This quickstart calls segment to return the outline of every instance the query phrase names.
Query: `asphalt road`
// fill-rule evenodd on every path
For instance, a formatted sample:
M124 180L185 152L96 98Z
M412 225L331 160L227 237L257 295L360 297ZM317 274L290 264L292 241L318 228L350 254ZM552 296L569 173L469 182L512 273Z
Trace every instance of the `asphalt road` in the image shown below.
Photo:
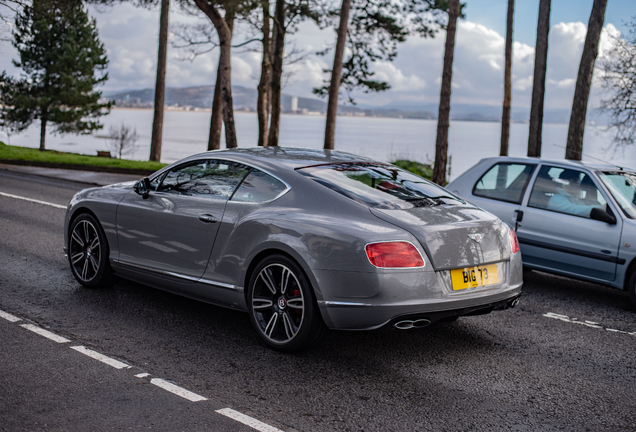
M296 354L281 354L264 347L250 327L247 315L186 299L124 280L105 290L85 290L73 279L62 251L64 209L14 198L10 194L64 206L84 184L0 170L0 392L0 430L147 430L390 431L464 431L475 430L552 431L636 431L636 309L623 291L537 272L526 273L523 299L517 308L421 330L362 332L331 332L319 347ZM69 342L56 342L31 330L45 329ZM253 424L255 429L228 417L229 413ZM101 361L88 355L106 355Z

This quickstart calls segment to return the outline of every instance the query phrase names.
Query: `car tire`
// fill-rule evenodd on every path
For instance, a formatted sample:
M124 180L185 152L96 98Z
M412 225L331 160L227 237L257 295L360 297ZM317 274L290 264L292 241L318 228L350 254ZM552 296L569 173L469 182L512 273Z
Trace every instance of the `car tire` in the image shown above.
M636 307L636 270L634 270L631 274L629 279L628 286L628 293L631 301L634 306Z
M88 288L102 288L110 285L113 279L113 273L109 261L109 246L104 231L96 218L89 214L83 213L73 220L69 228L67 249L69 262L73 274L79 283Z
M315 296L306 275L298 264L287 256L277 254L266 257L255 268L251 275L248 287L247 299L250 318L252 324L257 333L264 342L272 348L279 351L290 352L308 348L318 343L326 332L326 327L319 312Z

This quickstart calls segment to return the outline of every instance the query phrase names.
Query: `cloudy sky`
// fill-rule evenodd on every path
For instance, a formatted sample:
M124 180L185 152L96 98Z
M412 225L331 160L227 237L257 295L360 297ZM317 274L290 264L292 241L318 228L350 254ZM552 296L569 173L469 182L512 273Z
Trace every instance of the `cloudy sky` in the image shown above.
M460 21L457 33L454 68L452 102L478 104L500 105L503 97L503 67L507 0L467 0L466 19ZM91 8L89 13L97 19L100 36L107 49L109 60L109 80L102 90L106 92L154 87L159 18L158 11L138 8L123 4L107 8ZM445 33L441 32L433 39L411 38L399 47L398 55L394 62L375 64L376 77L390 82L391 90L378 94L356 96L359 102L378 106L398 101L404 103L438 103ZM581 53L593 0L553 0L549 44L546 102L546 108L570 108ZM535 39L539 0L517 0L515 14L512 105L516 107L528 107L531 94ZM321 85L326 76L321 71L329 66L329 58L316 56L315 52L335 43L334 29L321 30L311 23L300 25L299 31L291 37L297 47L306 53L305 60L292 66L293 72L284 90L288 94L312 97L311 88ZM213 84L215 76L218 50L201 56L192 61L186 60L187 52L171 47L169 51L167 86L182 87ZM636 15L636 3L632 0L609 0L601 44L601 56L611 45L611 35L628 32L627 22ZM260 70L260 54L245 50L236 50L232 59L234 85L256 87ZM204 17L189 16L173 6L170 19L173 34L177 24L193 24L206 21ZM9 42L0 42L0 68L16 73L10 62L16 55ZM592 94L592 105L596 104L603 93L597 87ZM236 40L248 38L247 29L237 32Z

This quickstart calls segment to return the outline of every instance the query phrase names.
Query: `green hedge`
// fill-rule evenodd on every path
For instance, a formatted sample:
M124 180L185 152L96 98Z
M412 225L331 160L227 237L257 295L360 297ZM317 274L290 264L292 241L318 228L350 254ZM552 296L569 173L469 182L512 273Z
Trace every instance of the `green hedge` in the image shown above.
M430 165L408 160L401 159L403 160L397 160L391 163L401 168L414 173L418 175L427 179L431 180L433 172L433 169Z

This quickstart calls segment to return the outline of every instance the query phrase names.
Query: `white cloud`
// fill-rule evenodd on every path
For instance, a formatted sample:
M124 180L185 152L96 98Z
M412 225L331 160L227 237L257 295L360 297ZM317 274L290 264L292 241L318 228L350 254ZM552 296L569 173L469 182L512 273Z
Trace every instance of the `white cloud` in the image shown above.
M514 90L522 92L532 88L533 82L533 77L534 76L530 75L525 77L520 78L516 78L512 80L512 86L513 90Z
M409 75L408 77L404 75L404 73L393 64L386 62L380 62L374 66L375 78L379 80L388 82L394 91L415 91L420 90L426 87L426 82L421 78L414 74Z
M547 80L547 84L558 87L558 88L563 89L574 89L576 81L574 78L565 78L567 79L559 80L560 81L554 80Z
M250 83L253 79L253 75L254 75L252 67L249 62L242 57L234 55L236 56L232 56L232 65L231 63L232 71L232 83L239 85L244 85Z

